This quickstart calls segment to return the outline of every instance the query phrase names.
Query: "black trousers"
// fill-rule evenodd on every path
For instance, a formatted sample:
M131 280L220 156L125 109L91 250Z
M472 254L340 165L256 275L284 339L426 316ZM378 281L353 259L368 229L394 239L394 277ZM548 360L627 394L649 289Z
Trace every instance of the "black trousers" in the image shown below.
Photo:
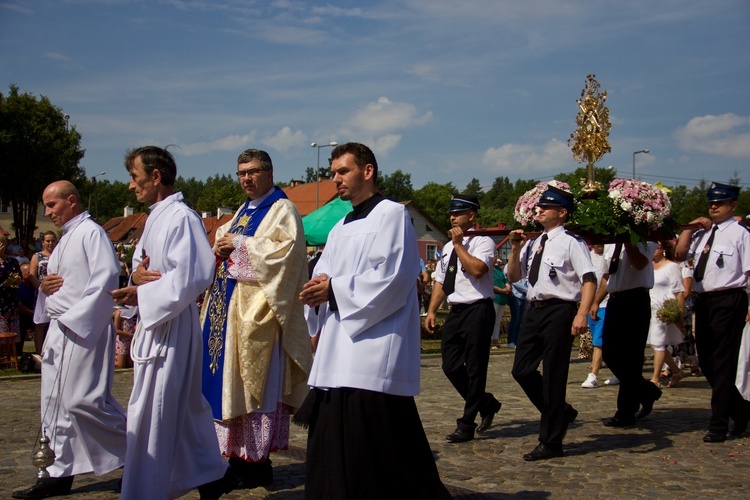
M644 353L648 335L651 312L649 291L643 287L611 294L607 305L603 328L603 339L602 352L604 361L620 382L617 400L617 410L615 417L625 422L633 421L642 401L653 401L659 397L660 391L653 383L643 377Z
M310 420L305 467L305 499L380 499L393 497L395 492L404 498L427 499L448 499L452 497L441 481L413 397L392 395L360 389L340 388L328 390L314 389L309 397L315 398Z
M485 392L491 339L495 318L494 308L492 299L485 299L469 304L453 305L444 325L441 347L443 372L465 401L463 416L457 420L458 428L472 432L476 426L475 419L479 412L484 418L496 404L495 396Z
M539 441L555 449L561 449L562 441L568 426L565 411L567 404L565 400L572 342L571 328L578 306L573 302L565 302L537 308L533 302L525 315L518 339L512 371L512 375L541 414ZM537 370L542 362L543 375Z
M709 426L710 431L720 434L727 433L729 418L742 420L747 418L747 404L740 394L735 384L740 344L748 307L748 300L745 290L740 288L720 292L699 294L695 306L696 319L695 334L700 367L712 388L711 404L712 414Z

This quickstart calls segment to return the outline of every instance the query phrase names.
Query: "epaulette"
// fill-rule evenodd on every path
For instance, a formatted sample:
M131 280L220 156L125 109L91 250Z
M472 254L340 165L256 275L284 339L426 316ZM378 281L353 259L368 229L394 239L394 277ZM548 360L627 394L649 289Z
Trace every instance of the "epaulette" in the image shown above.
M574 238L575 239L580 242L585 242L585 241L581 236L566 229L564 233Z
M694 232L691 237L691 241L697 239L701 238L706 232L706 229L699 229Z

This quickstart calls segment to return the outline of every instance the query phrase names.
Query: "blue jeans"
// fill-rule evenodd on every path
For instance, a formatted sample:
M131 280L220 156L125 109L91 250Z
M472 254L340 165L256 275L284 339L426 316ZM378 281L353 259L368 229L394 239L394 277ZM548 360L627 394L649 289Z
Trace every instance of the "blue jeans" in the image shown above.
M508 330L508 343L516 344L518 337L525 310L526 302L524 299L520 299L511 294L508 299L508 305L511 314L511 318Z

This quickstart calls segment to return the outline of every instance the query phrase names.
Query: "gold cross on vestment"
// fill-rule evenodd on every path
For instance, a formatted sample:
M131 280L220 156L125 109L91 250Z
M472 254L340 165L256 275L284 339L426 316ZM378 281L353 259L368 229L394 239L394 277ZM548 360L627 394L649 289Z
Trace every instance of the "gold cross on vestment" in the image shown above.
M247 226L251 219L251 216L247 215L242 215L239 219L238 226L243 228Z

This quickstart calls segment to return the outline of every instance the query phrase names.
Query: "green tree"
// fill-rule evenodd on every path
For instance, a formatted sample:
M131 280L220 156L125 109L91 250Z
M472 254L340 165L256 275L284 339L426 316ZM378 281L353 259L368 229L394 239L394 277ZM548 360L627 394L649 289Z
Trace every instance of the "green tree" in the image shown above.
M428 215L445 230L450 227L450 221L447 212L452 196L459 193L454 185L450 182L446 184L438 184L434 182L429 182L414 192L413 200L421 207L424 212Z
M235 209L247 198L239 184L231 175L220 175L215 176L209 177L206 182L203 190L200 194L195 209L199 212L208 212L215 213L218 207L229 207Z
M85 153L80 147L80 135L74 127L69 128L66 116L44 96L37 97L28 93L20 94L17 85L11 85L8 95L0 94L0 154L4 163L0 171L0 198L11 204L14 219L13 228L20 241L26 243L32 241L35 233L37 209L44 189L51 182L62 179L70 180L75 183L83 174L83 170L78 166Z
M481 184L479 180L473 177L470 182L466 186L462 194L464 194L479 197L480 201L484 193Z
M554 177L557 180L565 182L572 187L576 185L583 185L587 183L588 175L587 166L577 168L574 172L567 173L563 172L558 174ZM616 178L616 171L612 169L600 167L594 167L594 180L602 185L606 189L609 185L610 182Z
M312 183L317 182L318 178L325 179L329 177L331 173L330 170L330 166L326 167L322 166L317 169L317 174L315 168L311 167L307 167L305 173L305 183ZM330 165L330 159L329 162Z
M395 201L407 201L413 199L414 195L414 190L411 181L411 175L399 169L392 174L383 174L380 178L378 185L384 196Z
M111 183L106 180L95 180L86 178L79 181L79 188L85 205L89 210L95 220L104 223L112 218L122 216L125 207L132 207L138 212L145 212L148 207L138 202L133 192L128 189L128 184L120 181L115 181Z
M179 175L175 182L175 190L183 192L182 193L186 204L195 210L197 210L198 200L205 186L204 182L193 177L186 179Z
M698 217L707 215L706 194L708 187L708 182L702 179L698 185L689 190L686 187L683 196L682 189L673 189L673 193L669 196L672 204L672 215L679 223L684 224L688 223ZM678 196L674 195L676 191Z

